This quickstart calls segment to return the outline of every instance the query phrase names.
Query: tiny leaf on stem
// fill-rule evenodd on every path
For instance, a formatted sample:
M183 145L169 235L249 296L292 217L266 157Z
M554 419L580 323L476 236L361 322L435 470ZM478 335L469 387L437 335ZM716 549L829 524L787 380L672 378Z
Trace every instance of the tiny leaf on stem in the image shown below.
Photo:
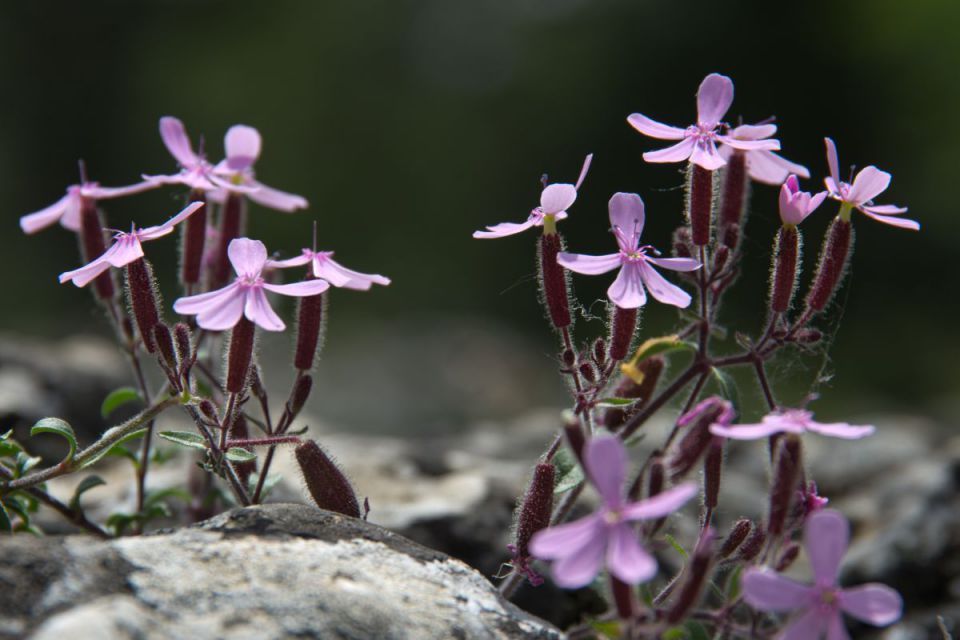
M570 490L579 484L584 480L584 474L582 469L576 459L568 449L564 448L559 450L552 460L557 469L557 481L554 490L554 494L560 494Z
M174 431L167 431L157 434L162 438L179 445L191 448L203 450L207 450L207 444L203 437L198 434L190 432Z
M84 478L77 486L69 503L70 508L77 512L81 512L80 498L82 494L95 487L107 484L100 476L95 475L91 475Z
M40 420L31 428L30 435L33 436L43 433L49 433L58 435L66 439L69 445L69 451L63 462L68 462L73 459L75 453L77 448L77 441L72 427L65 421L58 418L48 417Z
M119 407L128 403L141 400L140 393L135 389L131 387L122 387L113 391L107 395L102 404L100 409L102 417L106 419Z
M735 411L738 416L740 413L740 399L737 384L730 374L717 367L712 367L711 373L717 382L721 396L732 404Z
M232 447L226 451L226 458L233 462L247 462L255 460L257 455L240 447Z

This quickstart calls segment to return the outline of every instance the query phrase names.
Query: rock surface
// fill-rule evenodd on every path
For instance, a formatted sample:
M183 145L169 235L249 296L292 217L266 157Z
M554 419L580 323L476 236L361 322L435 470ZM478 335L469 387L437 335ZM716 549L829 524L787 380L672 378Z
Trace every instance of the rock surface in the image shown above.
M78 536L39 539L20 535L0 543L0 638L60 639L193 638L218 638L431 639L563 638L558 631L503 600L485 578L462 563L374 525L301 505L276 504L232 511L190 528L104 542Z

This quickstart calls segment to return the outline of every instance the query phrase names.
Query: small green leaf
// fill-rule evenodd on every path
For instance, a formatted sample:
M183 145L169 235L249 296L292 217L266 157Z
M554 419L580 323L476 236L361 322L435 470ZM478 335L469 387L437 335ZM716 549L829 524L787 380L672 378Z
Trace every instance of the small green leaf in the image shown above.
M635 398L629 398L611 397L598 400L597 405L601 406L620 407L631 405L638 400Z
M670 545L682 556L684 560L688 560L689 556L688 552L679 543L673 536L669 534L665 534L665 538Z
M84 478L77 486L69 503L71 509L78 512L82 511L80 503L80 498L82 494L97 486L105 485L106 483L102 478L96 475L91 475Z
M263 488L261 492L261 499L265 499L270 493L273 488L279 483L282 478L281 474L269 474L264 481ZM259 482L260 476L259 472L255 472L251 474L249 481L249 490L252 494Z
M689 620L685 623L685 627L689 640L710 640L710 636L704 626L699 622L695 620Z
M739 391L735 381L727 372L713 366L711 373L714 377L718 385L721 396L732 404L734 409L739 416L740 413L740 404Z
M22 450L16 454L16 464L15 477L22 477L24 473L25 473L37 466L43 460L39 457L30 456Z
M109 516L106 521L106 526L112 530L116 536L121 536L130 524L134 522L136 518L132 515L124 513L114 513Z
M5 531L11 533L13 532L13 527L12 520L3 502L0 500L0 530Z
M688 638L686 629L681 626L669 628L661 634L661 638L664 640L685 640Z
M118 408L123 405L136 401L141 401L140 393L135 389L131 387L122 387L113 391L107 395L102 404L100 409L102 417L106 419Z
M726 599L728 602L732 602L738 599L741 593L741 578L744 565L738 564L730 573L727 579L725 588L726 592Z
M207 450L207 445L205 439L197 433L177 431L167 431L157 434L162 438L182 446L202 450Z
M617 620L612 620L604 621L599 620L590 622L590 626L596 631L611 640L617 640L622 637L621 628L621 623Z
M7 433L0 434L0 442L4 441L8 439L13 435L14 431L15 430L11 429L6 432Z
M226 453L226 458L233 462L248 462L256 460L256 455L253 453L241 447L230 447Z
M175 498L188 503L191 499L191 495L183 489L176 487L169 487L167 488L150 491L146 495L144 503L145 507L151 507L157 504L162 504L162 501L168 498Z
M552 460L557 470L557 475L558 479L554 489L554 494L560 494L570 490L584 480L584 476L583 471L575 457L567 447L559 450Z
M0 440L0 457L15 457L18 453L23 452L22 448L15 440Z
M58 418L48 417L40 420L31 428L30 435L33 436L44 433L49 433L58 435L66 439L69 445L69 451L64 461L65 462L72 460L77 448L77 444L76 437L72 428L67 422Z

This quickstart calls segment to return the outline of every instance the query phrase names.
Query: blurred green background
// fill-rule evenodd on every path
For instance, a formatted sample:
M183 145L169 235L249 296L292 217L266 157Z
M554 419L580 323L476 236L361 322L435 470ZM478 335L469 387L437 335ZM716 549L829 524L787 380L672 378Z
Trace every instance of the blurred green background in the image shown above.
M661 145L630 130L624 118L635 110L676 126L693 121L695 89L705 74L717 70L735 79L737 95L728 119L753 122L776 114L785 156L811 167L816 189L825 170L822 137L835 137L844 166L875 164L895 176L882 201L906 205L925 227L919 235L858 218L852 284L832 317L844 316L828 368L839 374L826 388L824 403L844 412L903 410L944 415L955 407L960 378L956 179L960 4L953 0L806 1L784 13L759 0L700 3L659 0L579 0L310 2L289 0L57 2L34 0L0 5L0 199L2 211L3 332L53 336L104 329L86 292L56 284L56 274L79 265L73 238L59 227L25 238L17 226L18 217L54 202L77 177L76 161L84 158L92 177L107 185L129 184L142 173L172 172L175 166L156 133L159 116L177 115L218 160L224 131L235 122L255 125L265 138L257 175L267 184L306 196L312 208L290 216L254 208L250 233L288 256L309 243L311 220L318 220L322 247L335 250L346 266L392 276L394 285L366 294L335 292L326 368L320 372L329 396L347 394L333 417L358 424L404 420L422 428L441 428L461 411L472 416L516 414L527 403L562 402L563 390L550 367L554 344L534 295L532 233L497 241L474 241L469 234L486 224L523 219L538 199L540 174L572 182L587 151L597 154L592 171L564 229L572 249L593 254L611 250L605 203L613 191L637 191L649 205L645 240L666 250L680 214L682 177L675 165L646 165L639 155ZM754 192L746 271L726 317L748 331L760 326L771 237L776 227L776 189L760 186ZM113 227L157 223L178 210L180 194L167 190L105 204ZM170 240L148 247L172 303L176 243ZM804 225L808 273L833 207L828 205ZM645 334L665 333L677 318L673 309L651 304L644 316ZM576 278L575 289L585 303L601 298L610 278ZM814 374L819 362L780 368L775 375L798 388ZM580 323L587 332L601 330L600 322Z

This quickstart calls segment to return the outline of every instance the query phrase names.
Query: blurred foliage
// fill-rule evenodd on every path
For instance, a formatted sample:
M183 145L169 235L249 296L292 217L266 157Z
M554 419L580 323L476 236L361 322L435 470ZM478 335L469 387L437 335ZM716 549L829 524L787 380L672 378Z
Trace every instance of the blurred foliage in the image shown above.
M99 319L85 292L56 284L55 275L78 265L73 238L59 228L25 239L15 225L19 216L52 203L77 179L76 160L85 158L92 177L110 186L131 183L141 174L175 169L157 134L157 119L168 114L183 118L195 140L202 134L213 159L220 157L225 128L239 122L258 126L266 141L258 172L265 183L307 196L311 210L290 216L255 209L250 232L288 255L309 244L311 220L318 220L322 247L333 249L348 266L393 277L389 289L337 299L335 329L344 336L363 319L482 317L529 331L541 351L551 349L534 294L532 235L487 242L473 241L469 233L487 223L523 219L538 197L541 172L556 180L573 180L586 152L596 153L594 167L564 229L572 249L596 253L609 249L605 203L612 191L637 191L648 201L647 241L666 250L680 211L682 178L674 166L645 165L639 154L657 145L628 128L624 117L634 111L681 126L693 119L695 88L706 73L717 70L734 78L738 94L729 117L751 122L777 114L785 156L810 166L816 181L825 171L822 136L835 137L844 163L875 164L895 175L884 201L907 205L925 227L919 236L859 219L851 288L833 356L841 371L831 395L860 408L910 406L951 397L960 384L956 240L960 222L953 212L953 174L960 133L954 122L960 96L955 70L960 59L960 4L954 0L810 2L792 6L788 15L759 0L700 3L659 0L532 0L319 2L234 0L57 2L34 0L0 4L0 72L5 92L0 108L0 199L3 203L4 330L57 334L95 327ZM748 327L759 326L776 205L775 189L755 188L746 275L728 307ZM180 196L165 191L107 204L112 225L155 224L176 211ZM821 211L804 227L808 273L831 211ZM643 314L648 336L666 333L676 317L672 310L654 305ZM173 284L173 240L151 252L164 283ZM602 298L605 278L576 278L582 300Z

